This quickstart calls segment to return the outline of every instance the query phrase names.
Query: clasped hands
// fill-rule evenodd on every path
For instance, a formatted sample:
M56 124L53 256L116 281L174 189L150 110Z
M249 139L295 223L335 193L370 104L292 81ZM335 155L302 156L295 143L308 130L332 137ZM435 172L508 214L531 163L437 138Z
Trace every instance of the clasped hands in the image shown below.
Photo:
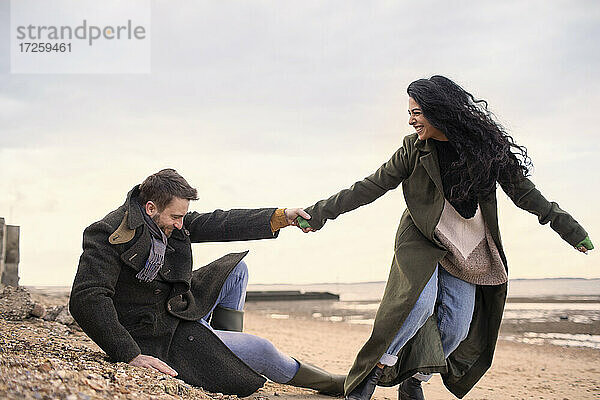
M285 208L284 212L286 219L289 224L297 227L305 233L315 231L310 226L306 220L311 219L311 216L305 211L301 208Z

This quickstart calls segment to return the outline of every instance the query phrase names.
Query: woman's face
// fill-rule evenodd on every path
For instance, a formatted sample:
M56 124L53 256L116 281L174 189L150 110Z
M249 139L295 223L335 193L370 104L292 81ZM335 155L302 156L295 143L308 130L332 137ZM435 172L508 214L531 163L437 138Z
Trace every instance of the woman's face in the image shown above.
M419 105L413 98L409 97L408 107L409 119L408 123L414 128L420 140L425 140L431 138L442 141L447 141L447 139L443 132L433 126L429 122L424 116Z

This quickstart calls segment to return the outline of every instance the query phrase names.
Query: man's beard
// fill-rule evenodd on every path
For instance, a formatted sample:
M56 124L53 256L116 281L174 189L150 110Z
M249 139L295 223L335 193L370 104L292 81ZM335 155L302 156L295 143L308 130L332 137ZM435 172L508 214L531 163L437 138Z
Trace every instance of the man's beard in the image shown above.
M167 228L169 228L169 226L163 225L160 222L160 213L158 213L151 217L151 218L156 224L160 230L164 233L167 238L169 238L171 235L173 231L173 229L172 229L169 231L167 231Z

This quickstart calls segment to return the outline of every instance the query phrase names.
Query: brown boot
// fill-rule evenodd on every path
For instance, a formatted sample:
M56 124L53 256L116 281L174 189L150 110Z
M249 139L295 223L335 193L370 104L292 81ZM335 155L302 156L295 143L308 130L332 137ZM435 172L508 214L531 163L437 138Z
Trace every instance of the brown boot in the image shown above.
M343 394L344 390L345 375L338 375L332 374L322 369L307 363L303 363L297 360L300 366L300 367L296 374L287 384L293 386L317 390L319 393L332 396L340 396Z

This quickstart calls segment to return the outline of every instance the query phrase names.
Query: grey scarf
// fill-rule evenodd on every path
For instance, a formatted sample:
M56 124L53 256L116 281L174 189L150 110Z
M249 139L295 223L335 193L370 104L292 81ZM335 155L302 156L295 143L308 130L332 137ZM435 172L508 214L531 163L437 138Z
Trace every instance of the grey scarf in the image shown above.
M151 236L151 247L149 256L144 268L137 273L136 278L143 282L150 282L154 280L164 263L164 257L167 245L167 237L163 232L146 212L144 208L140 205L141 210L146 226L149 228Z

